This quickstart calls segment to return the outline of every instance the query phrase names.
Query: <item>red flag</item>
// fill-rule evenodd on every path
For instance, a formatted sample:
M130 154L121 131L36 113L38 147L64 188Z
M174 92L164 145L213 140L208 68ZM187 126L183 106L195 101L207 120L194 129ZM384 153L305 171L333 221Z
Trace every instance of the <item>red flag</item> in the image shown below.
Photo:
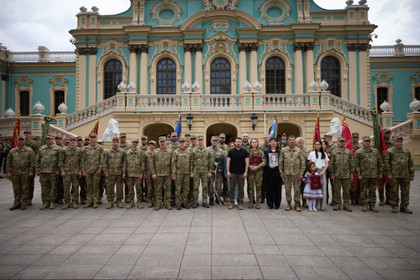
M314 146L316 141L321 140L320 131L319 117L319 113L318 111L316 122L314 129L313 140L313 150L315 150L315 146Z
M345 147L351 151L354 157L355 150L353 149L351 132L347 123L346 120L345 115L343 118L342 134L341 136L345 138ZM353 174L353 180L351 181L351 185L350 187L351 191L355 192L357 190L358 186L357 175L355 171Z
M89 137L92 133L96 133L94 134L98 135L98 128L99 124L99 120L98 118L94 126L89 135Z
M17 147L17 141L20 134L21 124L21 120L19 116L15 123L14 128L13 135L12 144L11 148L13 148Z

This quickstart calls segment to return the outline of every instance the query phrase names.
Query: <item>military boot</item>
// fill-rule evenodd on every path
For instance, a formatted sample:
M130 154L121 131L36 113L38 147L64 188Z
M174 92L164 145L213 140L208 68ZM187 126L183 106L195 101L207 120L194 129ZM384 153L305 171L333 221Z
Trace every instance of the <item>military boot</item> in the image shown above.
M392 207L392 213L398 213L398 207Z
M149 208L153 207L153 205L152 201L150 201L149 200L148 205Z
M308 208L307 200L305 200L307 199L303 200L303 205L301 205L305 208Z
M413 211L412 211L407 208L400 208L400 212L406 213L409 214L413 214Z
M43 209L49 208L49 202L44 202L42 206L38 209L43 210L45 210Z
M295 211L300 212L302 211L300 207L300 203L295 203L295 208L294 206Z
M341 210L341 205L340 204L336 204L333 209L335 211L337 211Z
M70 202L65 202L65 203L62 208L62 210L66 210L66 209L70 208Z
M260 200L257 199L256 204L256 209L260 209Z
M55 202L50 202L50 204L49 208L51 209L55 209Z
M123 208L123 205L121 201L117 201L117 207L119 208Z
M244 209L243 204L239 203L238 206L238 210L243 210Z
M154 209L155 211L156 209L156 211L161 209L162 206L161 203L157 203Z
M285 211L290 211L291 209L291 202L288 202L288 204L286 208L285 207Z
M172 207L170 203L168 203L165 205L166 209L171 210L172 210Z
M26 210L27 208L25 203L22 203L20 206L21 211L22 210Z
M114 207L114 203L111 201L110 201L107 206L106 209L110 209Z
M82 207L84 208L88 208L93 206L92 202L88 201L90 202L88 202Z
M98 202L94 202L93 204L93 208L98 208Z
M230 210L234 208L234 204L232 203L230 203L228 207L229 210L230 208Z
M20 207L20 205L18 204L14 204L13 206L8 209L11 211L21 208Z
M177 210L182 210L182 209L181 205L177 204L176 207Z
M210 200L209 202L211 203L209 203L212 207L214 204L214 197L210 197L209 201Z
M141 201L137 201L137 206L140 210L141 208L142 210L143 206Z
M73 201L72 204L72 208L74 209L78 209L78 205L77 201Z
M373 212L378 212L378 211L375 206L376 205L369 205L369 210Z
M368 207L366 204L362 206L362 210L363 212L367 212L368 211Z
M349 205L350 204L344 204L343 207L344 210L348 212L352 212L352 210Z
M209 208L210 207L208 203L204 202L203 204L202 202L202 206L206 208ZM213 204L214 204L214 203L213 202Z
M130 201L129 197L127 196L129 195L125 195L125 203L129 203Z
M195 209L196 208L198 207L198 203L197 202L193 202L191 208Z
M130 209L134 207L134 202L132 201L128 203L126 207L128 209Z
M381 201L380 199L379 206L384 206L385 204L383 198Z
M251 200L250 199L248 208L252 209L253 207L253 200Z
M28 199L26 203L27 206L31 206L32 204L32 203L31 199Z

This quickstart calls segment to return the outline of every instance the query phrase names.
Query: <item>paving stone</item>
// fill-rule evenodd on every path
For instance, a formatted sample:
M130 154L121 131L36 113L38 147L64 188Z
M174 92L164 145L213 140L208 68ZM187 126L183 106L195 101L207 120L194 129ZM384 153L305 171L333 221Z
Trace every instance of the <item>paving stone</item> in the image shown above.
M107 265L109 266L105 266L95 275L94 279L126 279L128 275L129 275L133 268L133 265L117 266L111 265Z
M43 266L45 265L39 266L32 265L27 267L26 268L15 275L14 275L13 279L41 279L43 278L56 268L55 266Z
M210 265L206 266L201 265L199 266L186 266L182 265L178 277L178 279L211 279L211 275L212 269Z

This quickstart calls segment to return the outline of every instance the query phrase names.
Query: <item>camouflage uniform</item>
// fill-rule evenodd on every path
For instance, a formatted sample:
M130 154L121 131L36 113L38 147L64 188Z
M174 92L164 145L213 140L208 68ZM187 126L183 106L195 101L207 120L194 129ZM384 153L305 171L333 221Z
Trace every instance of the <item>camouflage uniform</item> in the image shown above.
M330 155L330 166L329 164L330 175L335 177L334 184L334 197L333 197L336 206L341 207L342 203L341 188L343 189L343 203L345 210L349 209L350 197L350 191L351 177L354 172L354 164L352 152L346 148L342 149L338 148L333 151Z
M108 151L104 152L103 157L102 166L104 174L107 178L107 186L106 190L107 198L108 202L113 202L115 198L115 190L114 186L116 185L116 198L117 202L122 201L123 197L123 164L125 160L125 153L123 149L119 148L116 149L112 148Z
M80 201L83 205L85 203L87 198L86 197L86 189L87 191L86 178L84 176L80 176L79 178L80 196ZM81 151L81 157L82 159L84 148L84 146L80 147L77 148ZM81 165L82 167L82 162Z
M127 179L123 179L124 186L124 190L125 202L128 203L129 201L129 192L127 183ZM125 151L125 152L129 150L132 147L128 144L126 143L119 146L119 147ZM120 138L122 135L121 133Z
M192 161L191 154L191 149L185 149L177 148L173 153L171 162L172 176L176 177L175 182L175 202L178 209L183 203L185 207L189 208L188 198L189 192L189 181L192 168L191 161Z
M334 196L334 182L331 180L330 179L331 175L329 169L327 169L326 174L326 197L324 197L324 200L325 198L327 205L330 197L329 194L328 182L329 183L331 184L331 193L333 198ZM336 144L332 144L330 145L326 145L325 150L328 156L332 154L337 148L338 147ZM332 201L331 206L334 206L334 199L332 199Z
M211 154L215 164L216 162L217 164L217 171L218 172L214 173L216 166L214 163L211 169L212 174L212 178L209 178L209 183L208 181L209 187L209 194L211 205L215 193L213 188L214 180L216 180L215 188L219 197L219 199L222 195L222 189L224 169L224 161L226 154L224 150L218 147L214 148L212 146L208 147L207 148Z
M228 201L229 193L229 187L227 182L227 178L228 177L224 176L224 169L222 174L223 178L223 191L224 201L226 202ZM224 151L225 157L223 164L225 164L225 160L228 152L229 150L229 146L225 143L224 142L222 146L219 142L218 147L219 147Z
M145 159L144 163L145 165L144 169L146 176L147 196L147 200L149 203L149 207L153 206L155 203L155 196L154 198L155 192L155 183L152 177L151 161L153 160L152 157L152 152L149 150L147 150L144 155L145 155Z
M126 183L128 187L128 198L130 203L134 203L134 184L136 187L137 202L141 202L142 198L142 180L138 177L144 174L145 166L145 153L141 149L135 148L137 149L130 148L126 153L123 167L123 171L127 176Z
M84 148L82 159L82 172L86 173L87 195L87 203L85 207L93 202L98 204L99 198L99 187L101 176L96 174L97 171L102 171L102 161L104 150L102 146L98 144L94 145L96 146L89 145Z
M61 172L65 172L66 176L63 178L64 196L64 200L66 203L70 203L70 197L72 201L77 203L79 195L79 189L78 191L79 181L78 176L81 171L81 164L82 152L79 148L75 147L71 148L72 147L66 147L61 154L59 163ZM71 189L71 198L70 195L70 187Z
M355 205L355 204L360 205L360 183L357 179L357 188L355 191L351 190L350 193L352 204ZM358 150L362 148L362 147L357 141L357 144L353 144L353 155Z
M385 155L385 168L388 175L392 175L392 179L390 183L391 187L391 196L390 203L393 208L397 208L399 204L399 186L401 186L401 200L400 209L403 210L407 208L409 204L410 180L411 177L414 177L414 171L413 160L411 154L408 150L403 148L399 149L395 146L389 149L388 149Z
M385 185L381 188L378 187L378 193L380 201L380 205L382 206L386 203L386 204L390 204L391 190L391 182L388 180L387 180ZM387 149L389 149L393 147L393 144L390 139L384 140L387 147ZM384 132L385 134L385 129ZM386 199L386 202L385 201Z
M192 156L192 165L194 177L193 200L193 204L197 205L198 203L199 186L201 180L202 192L202 201L203 205L207 205L208 189L208 175L212 170L214 161L212 155L209 150L204 147L202 148L197 147L193 149Z
M57 194L56 201L54 202L62 204L63 203L64 193L64 187L63 178L61 175L57 175L57 181L56 179L57 189ZM62 144L58 145L57 143L56 145L61 148L62 151L64 151L65 146Z
M140 186L142 187L142 191L143 193L141 197L139 197L143 200L147 200L148 195L148 191L147 180L144 178L143 177L140 181ZM148 146L147 145L143 146L142 145L138 148L143 152L143 164L145 169L146 163L146 158L145 154L148 150Z
M59 160L62 150L58 145L53 144L50 146L46 145L42 145L39 149L35 159L35 164L36 172L40 174L41 194L42 200L45 204L55 203L57 196L57 175L59 172Z
M27 147L21 149L17 147L11 150L8 155L6 159L6 173L12 173L12 180L14 195L14 206L26 205L28 198L29 194L28 179L28 174L34 172L34 164L35 154L33 150Z
M162 203L162 191L164 190L165 207L170 208L171 190L171 177L170 179L171 171L171 164L172 150L167 147L165 149L156 148L153 152L151 156L148 160L148 163L151 173L150 175L156 174L157 177L155 181L155 194L156 206L158 210Z
M373 207L376 203L376 190L377 186L378 174L383 174L383 163L379 151L375 148L368 147L368 149L362 148L357 151L354 156L354 165L356 170L357 176L363 176L360 185L361 190L360 193L360 197L362 205L365 206L368 204Z
M259 202L261 198L261 188L263 180L263 171L266 164L266 159L265 155L263 151L259 149L258 150L250 149L249 152L249 166L251 166L251 161L253 156L261 157L261 163L257 166L258 170L252 171L249 167L248 177L247 175L248 190L248 194L251 206L252 206L251 202L253 202L254 198L254 183L255 185L257 207L259 204Z
M33 198L34 190L35 176L31 176L33 177L28 177L28 186L29 190L28 195L28 201L31 201ZM34 151L35 155L38 153L39 145L36 141L32 140L25 142L25 145L30 148Z
M298 175L303 175L305 168L305 159L301 150L297 146L292 149L288 146L281 150L279 161L279 169L282 174L283 172L285 176L284 178L286 193L286 199L289 207L291 204L292 199L291 194L292 185L293 186L295 207L300 205L300 183Z

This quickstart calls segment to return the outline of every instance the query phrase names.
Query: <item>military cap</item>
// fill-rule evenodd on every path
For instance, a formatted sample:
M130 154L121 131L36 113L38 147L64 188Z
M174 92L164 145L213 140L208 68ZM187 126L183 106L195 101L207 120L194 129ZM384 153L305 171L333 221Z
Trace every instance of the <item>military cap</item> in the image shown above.
M28 129L24 131L24 133L31 134L31 130Z
M190 138L193 139L197 139L197 136L193 134L192 134Z
M370 137L368 136L363 136L362 139L364 141L371 141Z
M185 138L183 138L183 137L179 139L179 142L185 142L186 141Z
M357 138L359 137L359 133L357 132L353 132L352 134L352 138L358 137Z
M135 138L130 141L132 142L137 142L138 144L139 140L136 138Z
M176 132L172 132L170 136L172 137L173 136L178 136Z
M218 141L218 137L216 136L212 136L211 139L212 141L216 140L214 141Z
M64 140L65 142L69 142L70 141L69 137L65 137Z
M403 137L401 136L394 136L393 139L393 141L402 140L403 142Z
M343 137L338 137L338 139L339 143L341 141L345 141L347 140Z
M198 136L197 137L198 140L203 140L205 138L201 135L200 135Z
M147 140L148 138L148 137L144 135L142 136L141 137L142 141L143 139Z
M25 138L23 136L19 135L18 138L18 140L25 140Z
M327 134L323 137L326 138L332 138L332 135L329 135Z
M191 134L187 132L187 133L184 134L184 136L191 136Z
M69 140L77 140L77 137L72 136L67 139Z
M45 138L50 139L54 139L54 136L53 136L49 134L45 136L47 137Z
M97 134L95 133L91 133L89 137L91 138L92 137L97 137Z
M156 145L156 142L154 140L150 140L149 142L149 146L151 144Z
M112 141L116 140L119 141L119 137L115 136L113 138L112 136Z
M83 141L84 140L83 137L79 136L78 135L76 139L78 140L76 141Z
M62 136L58 135L57 136L56 134L55 139L62 139Z
M383 131L384 135L386 133L390 133L391 131L391 130L387 128L388 129L384 129Z
M159 142L166 141L166 137L164 136L160 136L159 138Z
M219 136L220 139L221 137L226 138L226 137L225 133L220 133Z
M90 140L90 138L89 137L85 137L84 140L87 141L85 140Z
M280 135L283 136L287 136L289 135L285 132L284 132Z
M101 139L100 139L96 142L101 145L103 144L103 140Z
M121 137L126 137L126 133L120 133L120 137L123 138Z

